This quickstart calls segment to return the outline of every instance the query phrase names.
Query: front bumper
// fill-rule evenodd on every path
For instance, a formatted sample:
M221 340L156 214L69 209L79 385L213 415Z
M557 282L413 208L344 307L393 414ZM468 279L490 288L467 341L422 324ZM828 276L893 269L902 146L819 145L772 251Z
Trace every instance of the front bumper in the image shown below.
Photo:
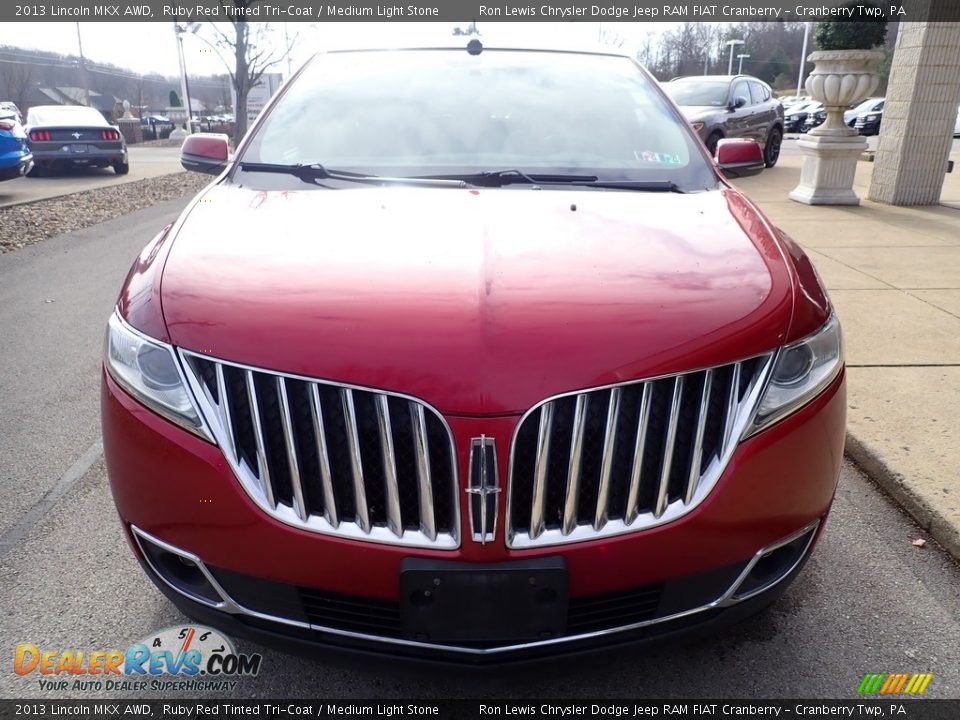
M880 129L881 119L870 121L862 121L858 120L855 124L855 128L860 135L877 135Z
M775 426L741 444L709 497L693 512L672 523L636 533L562 546L520 551L505 548L501 526L495 542L482 545L466 540L454 551L423 550L323 536L291 527L265 516L240 487L218 448L172 425L128 397L105 375L102 400L105 454L117 509L128 530L196 558L228 592L211 604L190 599L161 580L136 542L137 555L158 586L188 614L239 635L257 634L307 645L324 645L473 662L503 661L702 628L762 606L757 598L772 598L793 578L816 538L812 531L794 567L786 567L778 582L752 598L736 598L737 580L758 552L822 521L830 509L842 456L845 418L845 380L843 374L812 403ZM291 605L277 606L258 589L288 600L292 591L397 605L401 563L408 557L490 563L561 555L568 569L571 603L660 585L660 595L652 615L594 633L576 633L541 642L481 648L414 642L379 631L373 634L323 625ZM460 477L466 477L468 439L483 434L509 442L517 417L484 419L447 417L456 440Z

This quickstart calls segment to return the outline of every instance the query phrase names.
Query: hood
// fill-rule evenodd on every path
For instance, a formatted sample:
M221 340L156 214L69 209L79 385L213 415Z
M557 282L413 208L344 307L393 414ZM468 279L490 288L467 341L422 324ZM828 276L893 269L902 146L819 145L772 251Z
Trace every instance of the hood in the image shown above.
M484 415L519 413L547 396L565 391L726 362L769 350L781 343L791 314L792 284L780 247L743 197L729 189L689 195L586 190L372 188L258 192L223 184L211 188L194 204L169 251L162 278L162 308L171 342L186 348L249 365L402 392L422 398L449 414Z

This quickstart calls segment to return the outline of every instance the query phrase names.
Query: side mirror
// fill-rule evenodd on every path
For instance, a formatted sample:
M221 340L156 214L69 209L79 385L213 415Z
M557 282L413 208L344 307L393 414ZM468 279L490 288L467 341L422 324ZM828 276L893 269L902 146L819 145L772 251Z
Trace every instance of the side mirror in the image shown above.
M735 110L743 107L748 104L747 98L741 95L735 97L729 106L731 110Z
M216 175L221 173L227 166L229 151L229 140L227 134L209 133L196 133L187 137L182 146L180 156L181 165L187 170Z
M740 178L759 174L765 167L763 151L759 143L749 139L722 139L717 143L716 156L716 162L723 174L729 178Z

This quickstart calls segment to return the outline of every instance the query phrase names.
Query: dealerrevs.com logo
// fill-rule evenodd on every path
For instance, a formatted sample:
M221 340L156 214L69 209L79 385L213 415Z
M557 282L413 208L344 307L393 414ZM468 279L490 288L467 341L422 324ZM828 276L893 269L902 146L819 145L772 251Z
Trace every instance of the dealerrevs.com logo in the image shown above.
M261 654L239 654L230 639L210 628L194 625L168 628L152 634L122 650L42 649L31 643L17 644L14 654L14 673L27 677L36 676L40 690L83 691L113 691L125 693L136 691L233 691L240 677L258 675L262 659Z

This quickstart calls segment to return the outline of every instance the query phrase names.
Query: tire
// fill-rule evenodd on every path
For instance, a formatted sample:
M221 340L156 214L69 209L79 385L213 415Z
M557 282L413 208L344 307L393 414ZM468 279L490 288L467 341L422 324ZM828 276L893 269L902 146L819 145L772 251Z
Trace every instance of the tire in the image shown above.
M121 163L119 162L112 165L114 172L118 175L124 175L128 174L129 170L129 164L125 162Z
M764 151L764 163L766 168L771 168L775 166L779 158L782 142L782 132L779 127L774 127L769 133L766 145Z
M705 143L711 157L715 157L716 155L717 144L723 137L722 133L715 131L709 135Z

